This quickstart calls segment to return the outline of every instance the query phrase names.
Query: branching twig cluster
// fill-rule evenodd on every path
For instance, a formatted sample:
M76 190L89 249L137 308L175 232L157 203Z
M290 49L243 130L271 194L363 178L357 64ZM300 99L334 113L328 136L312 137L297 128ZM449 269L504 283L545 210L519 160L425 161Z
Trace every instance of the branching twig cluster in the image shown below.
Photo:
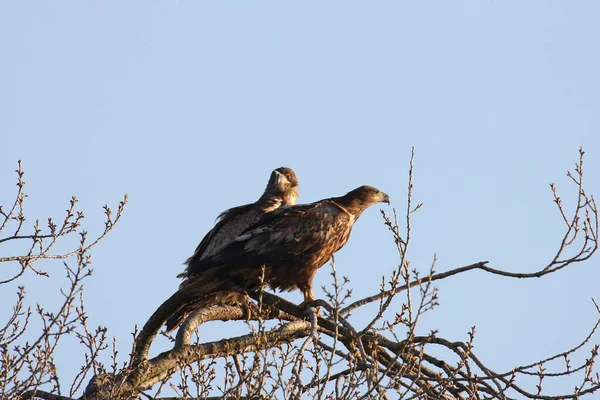
M339 276L332 260L332 285L324 288L327 300L318 300L305 310L270 293L262 291L250 295L255 302L244 308L233 306L214 306L196 311L180 327L171 349L151 358L150 347L179 300L176 294L162 304L137 334L129 363L120 369L115 358L112 366L105 368L94 362L97 352L107 345L103 331L78 330L78 336L90 351L85 365L96 374L85 390L86 399L146 397L156 399L176 398L161 397L162 390L170 386L177 394L177 398L312 398L499 399L520 398L543 399L575 399L600 390L600 378L594 367L599 347L590 344L600 320L581 344L559 354L505 371L494 371L474 352L475 326L470 330L463 341L447 340L434 331L424 334L419 331L419 322L424 313L434 311L438 301L435 281L478 269L492 274L515 278L541 277L589 259L598 249L598 212L593 196L586 194L583 183L583 150L573 172L568 175L579 195L572 209L563 203L552 184L553 198L565 227L565 233L555 254L548 264L533 273L512 272L491 268L486 260L444 272L435 272L436 260L435 256L426 274L420 273L410 264L411 217L423 204L413 205L413 156L410 162L405 218L401 224L395 209L391 217L382 212L384 223L390 231L398 250L399 262L388 278L382 280L379 292L351 303L350 280ZM245 320L250 328L248 334L204 343L197 335L193 343L194 332L205 323L218 320L223 321ZM543 389L546 382L567 376L581 377L581 383L572 390L557 394L549 394ZM367 321L355 322L351 312L371 304L377 305L376 311ZM14 313L26 323L29 317L23 310L23 294L19 292ZM53 393L58 393L58 377L48 373L43 384ZM27 392L22 398L52 398L50 394ZM591 346L589 356L577 364L574 360ZM22 324L12 328L15 336L24 330ZM178 370L180 378L176 384L174 375ZM78 377L75 392L83 381ZM80 319L79 326L85 326L85 318Z
M63 337L73 335L83 344L81 357L85 357L80 371L66 391L70 397L80 390L90 371L97 371L97 360L99 352L106 348L106 328L89 329L83 298L82 283L91 274L89 250L108 234L122 214L127 198L120 203L114 218L110 208L104 206L106 219L104 231L92 240L88 240L87 232L80 229L85 213L76 209L77 199L72 196L64 219L58 224L51 218L47 219L46 229L42 228L38 219L30 227L25 216L26 193L23 168L19 160L17 171L17 192L14 203L8 208L0 207L0 246L26 249L24 254L0 257L2 265L0 285L7 285L30 271L45 280L58 271L38 268L36 264L42 259L59 260L66 275L66 285L56 294L62 298L59 305L54 311L38 303L35 308L27 306L26 289L22 286L18 287L14 306L5 321L0 321L0 349L2 361L0 372L0 399L13 399L25 393L36 393L41 387L48 388L59 396L65 391L57 374L55 352ZM53 252L60 241L62 249L71 242L71 249L60 252ZM62 260L75 259L70 264ZM74 242L70 237L79 238Z

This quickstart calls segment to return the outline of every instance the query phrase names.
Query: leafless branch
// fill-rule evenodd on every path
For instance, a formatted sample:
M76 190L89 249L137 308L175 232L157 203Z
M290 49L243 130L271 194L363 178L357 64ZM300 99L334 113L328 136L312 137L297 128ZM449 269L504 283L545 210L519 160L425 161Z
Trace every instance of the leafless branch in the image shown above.
M55 254L49 252L56 240L79 228L81 218L73 200L61 227L49 223L48 232L43 232L36 222L32 233L23 233L25 218L23 214L23 173L19 163L17 198L6 213L0 209L0 230L12 228L11 236L0 240L0 244L27 241L30 245L24 256L6 257L0 261L20 262L20 271L6 281L17 279L27 269L48 274L32 265L38 260L71 255L77 257L77 267L64 263L70 289L64 291L64 306L54 313L38 308L35 313L26 306L24 287L17 291L14 306L0 335L3 362L0 374L0 399L20 394L21 399L72 399L90 374L95 374L83 392L85 400L142 398L167 399L317 398L492 399L528 398L549 400L576 399L600 391L600 378L594 367L599 347L591 343L600 323L600 318L581 342L568 350L503 372L495 372L474 351L475 326L465 334L465 340L450 340L433 331L426 335L418 334L417 328L424 313L434 311L438 301L434 282L477 269L496 275L514 278L541 277L589 259L598 248L598 214L593 196L587 194L583 185L583 150L573 172L567 175L579 195L570 211L558 195L555 185L551 186L553 197L565 229L557 249L549 263L533 272L511 272L493 268L483 261L439 273L435 272L437 260L435 255L425 276L410 265L409 252L412 240L411 217L423 204L413 205L414 148L410 159L406 211L401 228L395 208L392 216L383 215L385 225L390 231L398 251L399 266L382 279L379 293L348 303L351 295L350 280L339 277L332 261L332 285L324 288L327 299L314 301L306 310L263 290L248 295L253 299L246 307L218 305L198 310L182 323L170 349L151 358L151 346L165 323L184 303L195 300L180 290L164 302L147 321L140 332L135 331L131 359L119 364L114 340L112 362L108 367L98 361L99 355L110 347L104 327L89 327L81 290L81 282L89 273L89 248L110 231L119 218L126 200L121 203L117 217L113 220L109 209L104 233L88 246L85 232L81 232L80 243L74 252ZM69 389L69 398L61 394L60 380L55 371L53 355L60 338L72 333L85 348L82 368ZM245 321L250 330L248 334L207 342L197 333L209 321ZM558 394L547 394L544 388L546 381L562 377L577 377L581 381L574 390ZM35 315L43 323L43 331L25 346L18 344ZM349 312L378 301L379 307L368 320L358 325ZM161 397L162 388L170 386L179 397ZM182 379L178 385L172 382L177 370ZM24 380L23 371L32 371ZM401 302L401 307L392 307L394 302ZM581 361L581 353L589 354Z

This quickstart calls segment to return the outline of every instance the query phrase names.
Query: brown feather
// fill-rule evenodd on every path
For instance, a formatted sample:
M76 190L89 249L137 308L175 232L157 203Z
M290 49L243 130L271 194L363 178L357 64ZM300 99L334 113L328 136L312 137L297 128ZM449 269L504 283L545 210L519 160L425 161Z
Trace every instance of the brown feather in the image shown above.
M281 167L272 171L270 178L263 194L256 202L232 208L221 213L216 224L205 236L197 247L193 255L186 260L187 269L177 277L188 277L190 266L196 264L225 246L250 226L257 222L263 215L283 206L296 205L298 194L298 181L293 169L285 167ZM185 309L174 315L167 323L167 332L177 327L194 309L217 303L221 303L221 299L228 299L228 296L210 296L198 301L197 307L189 303ZM234 293L231 297L236 298L240 294ZM204 293L213 293L208 288Z
M265 214L255 223L226 245L210 255L190 262L186 271L187 275L180 289L188 291L192 297L208 296L214 293L229 291L235 291L243 294L257 291L260 287L262 271L264 266L264 280L272 289L287 290L300 289L304 295L304 303L313 302L312 281L317 270L329 260L333 254L346 244L349 238L353 225L366 208L378 202L389 202L389 197L375 188L368 186L362 186L341 197L326 199L310 204L282 207L270 213Z

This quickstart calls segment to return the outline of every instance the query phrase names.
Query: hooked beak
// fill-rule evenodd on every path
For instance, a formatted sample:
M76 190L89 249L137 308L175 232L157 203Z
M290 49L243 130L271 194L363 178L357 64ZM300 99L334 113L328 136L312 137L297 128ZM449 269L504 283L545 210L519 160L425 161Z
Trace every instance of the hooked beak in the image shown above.
M280 185L282 182L284 178L282 174L275 170L273 172L273 184L276 185Z
M383 196L382 200L380 201L383 202L384 202L388 204L389 205L391 201L390 196L385 193L382 192Z

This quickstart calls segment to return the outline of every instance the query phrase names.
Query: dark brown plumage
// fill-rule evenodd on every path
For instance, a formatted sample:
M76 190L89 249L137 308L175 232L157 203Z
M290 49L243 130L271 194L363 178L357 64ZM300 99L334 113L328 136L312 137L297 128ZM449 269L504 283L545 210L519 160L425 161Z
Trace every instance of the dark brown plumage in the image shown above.
M281 167L272 171L270 178L263 194L256 202L232 208L221 213L218 217L218 222L205 236L197 247L193 255L185 261L188 266L212 254L235 238L250 226L257 222L262 215L283 206L295 205L298 197L298 181L293 169L285 167ZM187 277L187 268L186 271L178 275L178 277Z
M330 259L335 252L345 245L349 238L353 225L365 209L378 202L390 202L388 195L371 186L362 186L342 196L323 200L308 204L283 207L264 215L253 225L221 249L202 259L191 261L185 273L186 277L180 289L188 292L190 298L201 299L216 293L246 293L259 291L263 265L265 268L265 281L273 289L288 290L300 289L305 297L302 306L315 300L312 290L312 281L316 271Z
M186 260L187 269L177 277L185 277L189 275L190 266L198 264L201 260L213 254L235 238L250 226L257 222L263 215L283 206L295 205L298 197L298 181L293 169L285 167L281 167L272 171L270 178L263 194L256 202L232 208L221 213L216 224L204 237L197 247L193 255ZM167 331L171 331L181 323L189 313L199 306L204 305L207 301L232 303L237 301L240 297L238 293L221 293L205 298L202 304L189 304L179 313L170 319L167 323Z

